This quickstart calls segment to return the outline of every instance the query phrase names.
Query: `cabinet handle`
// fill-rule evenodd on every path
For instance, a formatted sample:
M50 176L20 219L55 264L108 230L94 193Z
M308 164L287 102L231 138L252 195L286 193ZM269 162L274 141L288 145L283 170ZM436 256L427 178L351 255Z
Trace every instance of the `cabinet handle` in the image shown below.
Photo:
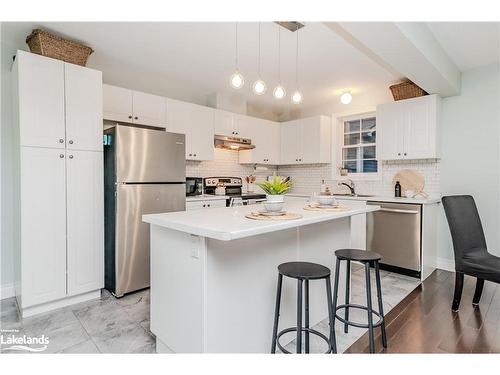
M189 154L189 156L192 156L192 154Z
M401 153L398 153L398 156L401 156Z
M203 207L206 207L205 203L204 205L203 203Z
M302 161L300 158L299 161Z
M73 144L73 140L69 140L69 144Z
M64 143L64 139L60 138L62 139L59 139L59 143Z
M64 154L60 154L59 156L60 158L64 158Z
M128 116L129 119L133 119L132 118L131 114L130 116Z
M404 153L404 156L408 155L406 154L408 153Z
M138 117L136 116L133 118L136 120L138 120Z
M69 159L73 159L73 155L69 155Z
M195 157L198 155L194 154L192 155Z
M210 204L206 205L209 207L210 207Z

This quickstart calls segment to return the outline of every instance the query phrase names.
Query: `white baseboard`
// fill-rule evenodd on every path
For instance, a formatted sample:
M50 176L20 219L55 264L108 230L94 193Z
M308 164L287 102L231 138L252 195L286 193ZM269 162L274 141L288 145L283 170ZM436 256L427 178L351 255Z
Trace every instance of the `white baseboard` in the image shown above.
M13 283L8 283L10 284L5 284L1 285L0 290L0 300L1 300L13 297L15 296L15 288Z
M454 260L446 259L448 258L439 258L439 256L436 260L436 268L443 270L449 271L451 272L455 272L455 264Z

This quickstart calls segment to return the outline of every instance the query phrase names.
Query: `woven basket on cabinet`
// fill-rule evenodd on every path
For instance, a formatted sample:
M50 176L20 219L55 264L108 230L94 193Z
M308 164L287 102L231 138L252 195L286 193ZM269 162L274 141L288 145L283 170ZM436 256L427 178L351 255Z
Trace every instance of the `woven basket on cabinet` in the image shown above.
M58 59L70 63L85 66L88 58L93 51L92 48L73 41L62 38L40 29L34 29L30 35L25 39L29 47L31 52L52 58Z
M424 90L412 82L410 81L406 81L401 83L396 84L389 87L392 93L393 97L395 101L406 99L423 96L428 94Z

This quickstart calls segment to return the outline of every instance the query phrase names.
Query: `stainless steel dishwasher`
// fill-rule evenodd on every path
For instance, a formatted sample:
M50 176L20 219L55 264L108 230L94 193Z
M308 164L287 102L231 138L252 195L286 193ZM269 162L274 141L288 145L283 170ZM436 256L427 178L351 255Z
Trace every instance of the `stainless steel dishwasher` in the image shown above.
M381 262L381 268L405 274L416 277L420 277L421 269L421 228L422 206L419 204L408 204L368 201L367 205L377 205L381 207L380 210L373 212L367 214L367 250L371 250L379 253L382 257Z

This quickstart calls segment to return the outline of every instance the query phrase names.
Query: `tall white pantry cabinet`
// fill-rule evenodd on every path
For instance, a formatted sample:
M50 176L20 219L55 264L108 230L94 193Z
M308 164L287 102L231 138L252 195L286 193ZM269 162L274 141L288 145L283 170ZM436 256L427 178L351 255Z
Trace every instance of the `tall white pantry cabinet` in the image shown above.
M102 74L98 71L18 50L12 71L13 85L14 120L17 124L16 142L20 145L16 162L19 173L16 180L18 195L15 203L17 227L15 250L16 294L23 317L78 302L98 297L104 284L103 165L102 130L103 126L102 105Z

